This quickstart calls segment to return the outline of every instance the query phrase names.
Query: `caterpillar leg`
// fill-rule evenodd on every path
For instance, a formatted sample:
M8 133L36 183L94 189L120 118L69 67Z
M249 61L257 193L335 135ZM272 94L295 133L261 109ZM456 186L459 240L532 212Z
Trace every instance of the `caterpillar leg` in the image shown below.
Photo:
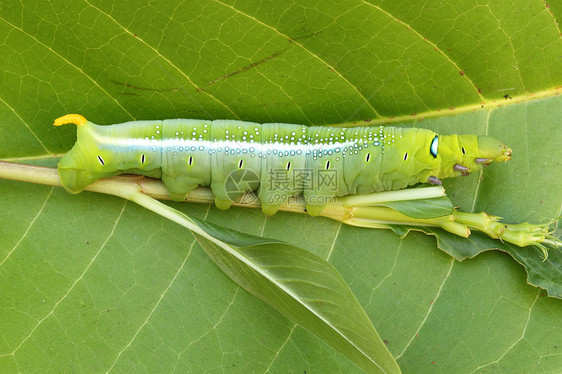
M222 199L218 197L215 197L215 205L218 209L223 210L227 210L231 206L233 201L232 200Z
M262 211L265 215L270 216L271 216L278 212L279 209L281 205L272 205L262 204Z
M434 185L442 185L442 182L438 177L434 176L429 176L427 180L427 183Z
M175 201L182 201L186 199L187 193L195 189L198 185L193 179L186 176L181 175L177 176L172 176L166 174L162 175L162 180L166 186L166 188L171 199Z
M261 203L261 207L264 214L268 216L274 215L285 202L287 202L288 198L287 194L283 191L279 192L273 190L269 188L263 183L261 183L257 193L259 199Z
M326 207L326 204L311 203L307 203L306 208L307 213L312 216L319 216Z
M328 186L324 185L318 185L309 190L304 190L303 192L304 198L306 202L306 210L309 215L314 216L318 216L324 211L327 206L336 204L336 190L332 189Z

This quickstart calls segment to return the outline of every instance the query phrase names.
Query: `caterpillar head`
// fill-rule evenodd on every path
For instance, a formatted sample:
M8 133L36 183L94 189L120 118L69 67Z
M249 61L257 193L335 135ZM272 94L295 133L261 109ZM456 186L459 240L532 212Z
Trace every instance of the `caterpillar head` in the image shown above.
M455 177L461 175L467 175L473 172L478 171L483 167L487 166L493 162L508 162L511 158L511 149L499 140L489 136L465 135L446 135L439 136L438 153L441 158L441 167L439 171L439 178Z

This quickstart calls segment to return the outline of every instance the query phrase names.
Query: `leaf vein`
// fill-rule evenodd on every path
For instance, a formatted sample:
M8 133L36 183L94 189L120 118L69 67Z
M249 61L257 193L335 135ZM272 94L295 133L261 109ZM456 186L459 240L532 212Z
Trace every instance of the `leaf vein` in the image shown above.
M72 67L81 73L105 94L110 98L126 113L135 121L135 118L121 103L101 86L100 86L96 80L91 77L84 71L66 58L47 45L42 42L35 36L28 33L23 29L11 23L4 18L0 17L0 19L10 26L24 34L28 37L33 40Z
M458 72L463 70L440 48L436 44L432 42L421 34L415 29L411 26L403 21L397 18L390 13L378 6L364 0L360 0L365 4L374 8L378 10L389 17L393 20L405 26L421 39L430 45L448 61ZM480 99L483 101L485 100L472 80L468 76L467 74L463 74L464 78L468 81Z
M99 8L92 4L87 0L84 1L92 7L112 21L117 25L125 32L132 37L139 41L155 53L173 68L178 72L198 91L209 97L219 103L228 110L238 119L240 119L238 116L231 108L214 96L203 90L184 72L169 59L161 53L154 47L132 32L120 23L113 17L108 13ZM212 114L207 112L205 108L191 95L186 91L185 92L189 95L191 100L199 106L209 117L209 118L213 118Z
M232 10L237 13L242 15L273 31L284 38L291 43L296 45L309 54L315 59L323 64L334 72L356 92L364 101L374 113L378 117L382 117L371 104L368 99L361 91L358 87L351 82L340 72L336 68L336 67L330 64L315 53L307 48L296 40L284 34L274 27L267 24L250 15L245 13L238 9L219 0L214 0L218 3Z
M80 275L72 284L65 294L56 302L51 310L40 320L37 323L31 330L29 333L16 348L12 351L11 355L15 357L15 354L25 343L41 325L45 320L51 316L53 316L55 311L58 307L66 298L72 291L75 287L83 278L102 251L105 247L108 242L113 236L116 229L121 219L127 205L127 201L125 200L122 208L109 235L92 258L91 260Z
M4 263L12 254L19 246L31 229L36 221L43 211L54 190L54 186L53 188L52 186L48 194L39 210L35 216L29 224L26 230L18 241L14 246L12 249L0 263L1 267Z
M443 280L434 298L434 302L430 304L430 306L427 311L422 321L400 354L395 357L397 360L405 353L414 340L418 335L421 329L425 324L431 313L436 303L439 298L444 287L448 280L454 266L455 261L452 257L450 260L450 265L448 271Z

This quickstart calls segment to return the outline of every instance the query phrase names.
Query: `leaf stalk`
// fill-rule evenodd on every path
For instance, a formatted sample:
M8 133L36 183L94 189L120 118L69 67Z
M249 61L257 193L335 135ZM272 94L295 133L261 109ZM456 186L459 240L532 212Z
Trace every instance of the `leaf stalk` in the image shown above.
M548 247L562 247L562 240L552 235L552 222L544 224L507 224L500 222L501 217L490 215L486 213L471 213L454 211L450 214L431 218L414 218L386 206L376 205L390 202L403 201L411 201L413 205L418 201L445 196L443 187L427 187L362 195L341 197L324 209L320 215L352 226L389 229L393 225L439 227L453 234L467 238L473 230L482 232L490 237L522 247L535 246L541 250L546 260ZM134 175L121 175L100 180L88 186L85 190L115 195L125 198L135 200L134 196L140 192L159 200L169 200L168 192L160 180ZM0 178L57 186L62 186L56 170L52 168L0 161ZM209 188L199 187L189 193L185 201L210 204L214 203L214 196ZM283 205L279 210L296 213L306 214L306 205L302 199L297 199ZM240 207L261 208L260 202L256 201L249 202L242 196L231 205Z

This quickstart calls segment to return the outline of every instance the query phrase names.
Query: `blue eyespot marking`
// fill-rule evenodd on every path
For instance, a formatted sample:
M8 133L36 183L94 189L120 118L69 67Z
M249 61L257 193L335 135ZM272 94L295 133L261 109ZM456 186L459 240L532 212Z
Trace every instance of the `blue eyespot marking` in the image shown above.
M438 135L436 135L433 139L430 146L430 154L435 158L437 158L438 148Z

